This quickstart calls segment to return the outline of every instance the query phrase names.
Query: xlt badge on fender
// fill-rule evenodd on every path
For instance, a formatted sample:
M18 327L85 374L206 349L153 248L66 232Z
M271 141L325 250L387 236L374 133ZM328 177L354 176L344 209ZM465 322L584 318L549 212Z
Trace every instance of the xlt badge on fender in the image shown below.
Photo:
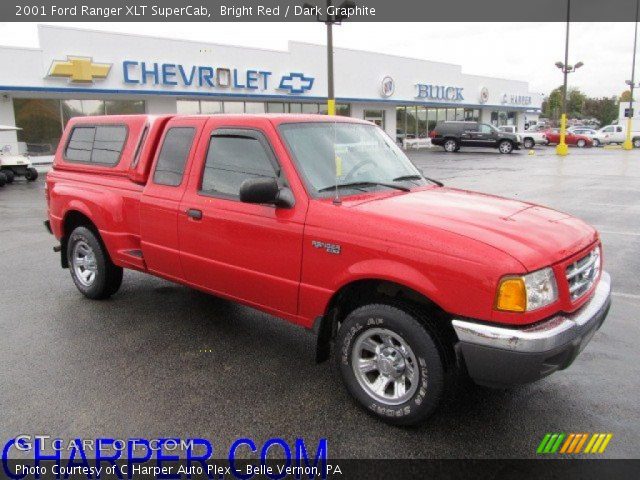
M341 252L341 246L337 244L328 243L315 240L313 240L312 243L313 247L326 250L328 253L335 254L340 254Z

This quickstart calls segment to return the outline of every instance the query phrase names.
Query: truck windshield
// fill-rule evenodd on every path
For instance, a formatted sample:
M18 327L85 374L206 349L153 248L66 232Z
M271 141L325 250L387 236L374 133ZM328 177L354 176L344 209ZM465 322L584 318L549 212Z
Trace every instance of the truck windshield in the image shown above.
M384 189L393 189L406 190L410 187L427 184L425 178L393 141L379 128L372 125L339 122L333 123L293 123L281 125L280 131L310 191L314 194L331 194L331 187L337 184L343 193Z

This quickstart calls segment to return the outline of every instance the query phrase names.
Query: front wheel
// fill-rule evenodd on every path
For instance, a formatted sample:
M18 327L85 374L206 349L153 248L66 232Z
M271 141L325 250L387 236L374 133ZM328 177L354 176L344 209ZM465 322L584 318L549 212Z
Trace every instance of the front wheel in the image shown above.
M445 389L445 376L442 352L438 346L436 338L418 318L402 309L384 304L371 304L359 308L350 313L341 325L338 333L334 359L349 392L368 412L389 423L399 425L411 425L425 420L439 405Z
M446 152L451 153L458 151L460 147L459 146L458 142L454 139L448 139L444 142L443 147Z
M3 187L7 182L7 178L5 174L1 172L0 173L0 187Z
M38 177L38 172L35 168L31 167L28 167L25 173L25 177L29 182L35 181Z
M634 149L635 148L640 148L640 136L639 138L634 138L632 141Z
M4 169L6 170L2 170L2 172L6 178L6 182L10 184L11 182L12 184L15 178L15 175L13 171L9 169Z
M512 152L514 147L512 142L508 140L504 140L499 143L498 148L501 154L508 154Z
M534 148L535 143L533 139L529 138L525 138L523 144L523 145L526 149L530 149Z
M586 144L586 141L582 139L580 139L576 142L576 146L579 148L584 148Z
M600 142L599 140L594 138L593 141L593 146L595 147L599 147L601 143Z
M67 256L72 278L79 291L87 297L93 299L104 299L109 297L117 291L122 283L123 269L113 264L102 244L94 233L83 225L73 230L67 243Z

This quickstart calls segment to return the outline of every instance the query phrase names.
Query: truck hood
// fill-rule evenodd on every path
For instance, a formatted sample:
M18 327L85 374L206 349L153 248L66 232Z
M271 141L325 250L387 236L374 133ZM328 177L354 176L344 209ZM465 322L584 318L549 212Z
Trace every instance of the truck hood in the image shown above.
M593 244L598 238L597 230L571 215L536 205L500 197L444 187L446 188L432 188L387 196L354 203L351 207L367 214L388 217L405 223L439 229L475 239L502 251L519 261L527 270L532 271L557 262Z

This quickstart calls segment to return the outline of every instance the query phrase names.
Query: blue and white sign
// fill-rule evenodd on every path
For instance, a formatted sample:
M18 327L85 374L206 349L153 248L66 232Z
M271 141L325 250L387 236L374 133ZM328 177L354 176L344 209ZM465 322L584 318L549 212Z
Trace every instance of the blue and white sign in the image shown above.
M165 63L124 60L122 64L123 80L126 85L143 85L188 87L214 89L250 90L265 91L272 88L273 71L258 69L243 69L197 65L185 65L173 63ZM312 89L315 77L309 77L299 71L283 74L275 79L277 89L292 95L304 94Z
M444 85L422 84L420 83L416 85L417 92L415 98L429 100L456 102L464 100L462 87L457 87Z

